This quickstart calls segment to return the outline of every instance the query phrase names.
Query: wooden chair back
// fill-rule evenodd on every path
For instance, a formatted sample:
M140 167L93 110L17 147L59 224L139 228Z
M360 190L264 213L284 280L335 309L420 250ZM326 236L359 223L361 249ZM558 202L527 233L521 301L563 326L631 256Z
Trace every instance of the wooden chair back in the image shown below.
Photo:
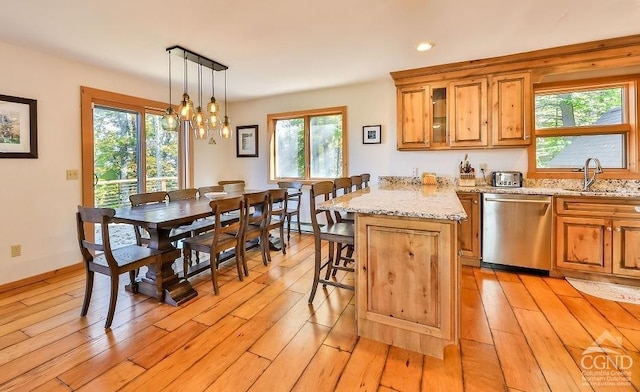
M244 227L244 221L245 217L243 213L245 208L245 204L244 197L240 196L237 197L214 200L209 203L215 218L215 225L210 255L214 255L225 250L219 248L220 239L223 234L230 234L238 241L242 236L242 231ZM227 221L223 220L223 215L229 213L235 213L240 217L236 220ZM225 242L225 247L228 246Z
M154 192L135 194L130 195L129 198L132 206L136 206L153 203L164 202L167 197L167 192L163 191L157 191L159 192Z
M278 223L271 220L269 227L270 228L281 226L286 218L287 206L288 198L288 194L286 189L270 189L269 192L271 200L270 212L271 218L277 218Z
M319 202L330 200L333 194L334 188L334 183L331 181L320 181L311 185L310 194L310 212L314 236L319 238L320 232L320 227L318 217L324 214L326 222L329 225L335 224L333 218L329 210L318 210L316 207Z
M245 228L251 225L258 226L263 230L266 226L269 218L270 210L270 196L269 191L263 191L261 192L248 193L244 195L245 205ZM253 211L250 210L253 206Z
M92 262L96 252L104 252L105 256L110 268L117 268L117 264L111 254L110 238L108 225L115 215L115 210L110 208L94 208L79 206L76 214L77 230L79 245L85 264ZM101 227L101 237L99 242L97 237L94 242L88 241L85 232L85 223L90 225L99 224Z
M370 178L370 174L368 173L363 173L362 175L361 173L362 183L363 188L365 188L369 187Z
M303 182L291 181L282 181L277 183L279 188L287 189L287 210L286 214L287 224L287 240L289 243L290 235L292 216L296 216L298 232L301 235L301 227L299 218L300 214L302 191Z
M206 192L207 193L216 192L223 192L225 188L221 185L213 185L209 186L206 186L198 188L198 193L199 197L205 197Z
M352 189L352 178L347 177L335 178L333 182L334 184L334 188L332 194L333 198L350 193L351 193ZM337 222L341 222L343 217L339 211L333 211Z
M228 183L221 186L223 186L223 190L228 193L233 193L242 192L245 188L245 183L243 182L236 182L234 183Z
M353 190L361 190L362 188L362 179L361 175L355 175L350 177L351 179Z
M198 190L195 188L186 188L188 189L184 189L169 191L168 194L169 201L183 200L192 199L196 199Z

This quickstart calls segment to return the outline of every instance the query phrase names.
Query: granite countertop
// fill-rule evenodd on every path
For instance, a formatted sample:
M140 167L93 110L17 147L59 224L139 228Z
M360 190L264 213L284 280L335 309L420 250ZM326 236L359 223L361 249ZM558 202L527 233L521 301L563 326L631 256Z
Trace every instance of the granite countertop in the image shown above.
M473 187L456 187L456 191L461 192L488 193L514 194L535 195L568 196L612 197L625 198L640 198L640 191L624 189L601 190L597 190L584 191L576 189L571 189L544 187L530 187L508 188L485 186L482 185Z
M457 196L455 187L443 187L401 184L389 184L385 185L372 185L368 188L335 198L319 204L317 209L333 210L337 211L383 215L457 221L464 220L467 216Z

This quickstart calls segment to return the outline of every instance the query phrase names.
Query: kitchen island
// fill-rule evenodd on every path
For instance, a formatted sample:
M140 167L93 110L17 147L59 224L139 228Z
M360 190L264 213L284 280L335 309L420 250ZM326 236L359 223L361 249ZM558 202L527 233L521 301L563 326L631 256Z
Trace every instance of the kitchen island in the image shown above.
M416 185L372 185L374 186L342 196L321 204L318 208L356 213L355 245L356 249L356 315L358 335L442 359L445 345L458 344L460 303L459 293L460 271L456 256L457 248L457 223L467 217L454 189Z

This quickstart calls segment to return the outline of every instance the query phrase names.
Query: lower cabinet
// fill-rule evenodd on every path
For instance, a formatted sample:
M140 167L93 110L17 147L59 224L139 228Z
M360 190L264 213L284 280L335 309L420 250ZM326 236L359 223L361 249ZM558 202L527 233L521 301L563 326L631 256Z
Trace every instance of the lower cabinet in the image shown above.
M571 271L593 272L615 276L640 278L640 199L620 199L587 197L577 198L560 198L556 198L556 255L555 266L560 272Z
M467 219L460 222L458 229L458 259L462 265L475 266L480 266L481 252L481 240L480 236L481 230L481 220L480 203L481 193L469 192L458 192L458 197L467 215Z
M358 215L356 239L358 259L356 296L356 314L358 335L442 359L444 347L449 344L457 344L459 327L459 270L455 255L456 222L412 218L371 215Z

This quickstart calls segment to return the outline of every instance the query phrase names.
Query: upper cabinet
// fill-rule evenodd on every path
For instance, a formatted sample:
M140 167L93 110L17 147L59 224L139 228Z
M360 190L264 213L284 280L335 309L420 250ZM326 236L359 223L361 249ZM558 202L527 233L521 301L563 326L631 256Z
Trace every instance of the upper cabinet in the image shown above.
M526 72L491 76L492 124L492 146L528 146L531 142L532 92L530 74Z
M446 106L447 90L446 85L430 84L425 84L397 89L398 117L398 145L407 150L417 150L446 147L448 142Z
M398 129L397 146L399 150L425 150L467 148L487 148L493 146L522 146L530 142L527 132L531 109L527 102L531 102L531 96L524 96L531 93L530 79L527 73L522 74L477 77L434 83L425 83L400 87L397 90ZM489 136L489 128L493 132Z

